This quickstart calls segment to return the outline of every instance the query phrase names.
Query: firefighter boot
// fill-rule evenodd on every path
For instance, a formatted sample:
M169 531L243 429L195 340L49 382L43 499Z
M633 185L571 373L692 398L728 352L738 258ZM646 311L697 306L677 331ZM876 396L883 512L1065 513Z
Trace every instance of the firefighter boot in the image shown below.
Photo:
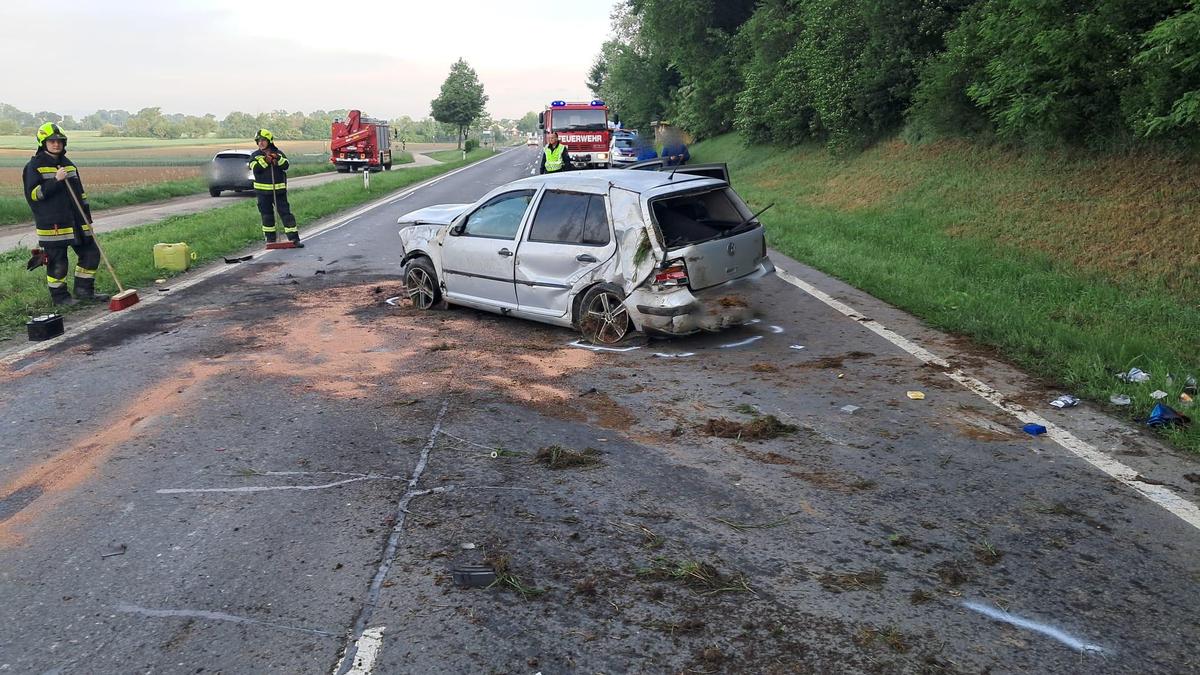
M268 232L264 232L264 236L267 243L275 243L277 240L277 233L274 231L270 231Z
M299 237L298 232L291 232L287 234L288 240L292 242L298 248L303 248L304 246L300 241Z
M95 302L103 303L109 301L110 296L105 294L96 293L94 285L95 281L94 278L84 278L76 277L75 282L75 296L78 301Z
M78 304L78 300L75 299L64 285L59 287L51 287L49 290L53 304L57 306L70 306Z

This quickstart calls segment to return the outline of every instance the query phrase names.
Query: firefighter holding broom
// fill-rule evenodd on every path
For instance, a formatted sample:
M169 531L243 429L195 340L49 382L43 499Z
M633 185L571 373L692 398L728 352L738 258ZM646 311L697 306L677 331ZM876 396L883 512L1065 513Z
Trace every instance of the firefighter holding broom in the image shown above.
M47 267L47 282L52 302L56 305L73 305L81 301L108 302L109 296L95 293L95 275L101 259L101 252L95 241L87 198L78 170L66 156L67 136L57 124L45 123L36 131L38 150L25 167L23 172L24 194L33 214L40 250L35 250L27 267L31 270L45 263ZM74 284L74 298L67 287L68 267L68 249L74 249L77 257ZM72 197L72 190L79 200L78 208Z
M289 167L289 161L286 155L273 144L273 135L268 129L259 129L254 139L259 148L251 155L248 163L254 174L253 186L256 192L264 236L268 244L276 243L278 230L275 217L276 209L283 222L283 230L288 241L298 247L303 246L299 242L298 228L288 202L286 173Z

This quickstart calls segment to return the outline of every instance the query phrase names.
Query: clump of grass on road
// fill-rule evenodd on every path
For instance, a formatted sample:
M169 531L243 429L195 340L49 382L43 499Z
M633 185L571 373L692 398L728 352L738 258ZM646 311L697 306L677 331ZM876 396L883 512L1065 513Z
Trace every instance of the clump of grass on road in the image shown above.
M1156 401L1149 394L1158 388L1169 393L1166 402L1195 419L1200 409L1177 407L1187 375L1200 376L1200 240L1195 229L1200 172L1181 160L1140 156L1084 157L1032 155L957 142L917 147L889 141L851 158L835 158L816 146L789 148L745 147L730 134L692 147L695 162L727 161L734 186L755 208L777 203L763 218L772 247L922 318L935 328L971 337L976 343L994 348L1037 377L1054 380L1068 392L1107 406L1111 394L1129 394L1134 405L1112 410L1131 419L1145 418ZM1161 432L1171 443L1200 453L1200 423ZM1122 384L1114 376L1133 366L1152 374L1150 383Z
M602 453L598 450L589 447L582 451L576 451L557 445L551 445L539 449L534 457L534 461L551 469L584 468L597 466L601 464L600 457Z
M739 440L755 441L776 438L780 436L794 433L799 429L795 426L784 423L773 415L759 416L748 422L739 422L723 418L715 418L707 420L702 429L706 435Z
M153 266L153 245L162 242L187 242L198 256L197 264L203 264L262 240L261 225L254 200L245 200L232 205L195 214L171 217L155 223L101 234L101 242L126 287L151 289L155 279L174 276ZM303 236L306 225L342 210L380 197L391 191L441 174L465 164L461 162L374 174L370 192L365 192L360 181L346 180L289 191L289 200ZM54 310L66 314L77 308L52 308L45 285L45 268L28 273L24 266L29 252L17 249L0 255L0 341L19 333L28 317ZM108 294L117 291L111 278L103 268L97 277L97 289ZM492 151L480 151L468 156L468 163L490 156ZM69 269L73 276L73 261Z

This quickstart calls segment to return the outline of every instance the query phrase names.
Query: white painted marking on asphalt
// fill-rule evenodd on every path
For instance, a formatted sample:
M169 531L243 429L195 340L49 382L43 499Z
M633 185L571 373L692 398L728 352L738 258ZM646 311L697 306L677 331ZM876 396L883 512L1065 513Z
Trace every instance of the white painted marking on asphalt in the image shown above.
M399 478L394 476L372 475L353 478L320 485L294 485L272 486L247 486L224 488L169 488L156 490L156 494L218 493L248 493L295 490L300 491L308 491L326 489L366 480L376 480L380 479L399 480Z
M734 348L751 344L764 338L760 335L758 336L754 336L737 342L720 345L718 348L723 349Z
M359 641L367 630L366 625L370 620L378 595L394 561L408 511L408 505L418 494L415 488L424 471L450 405L449 400L445 400L442 404L426 443L422 448L419 459L407 484L405 492L400 499L394 516L395 522L376 573L371 582L363 607L352 631L350 641L345 648L344 661L348 659L351 664L355 662ZM335 671L336 675L347 675L345 662L344 663Z
M373 671L378 654L382 646L382 637L385 627L379 626L365 630L361 638L356 641L355 657L352 667L345 673L349 675L370 675ZM334 673L341 672L344 657L339 661Z
M109 312L69 327L68 331L61 336L32 344L0 359L0 365L10 365L34 353L47 350L70 338L85 334L100 327L116 321L132 312L141 311L157 302L162 302L169 295L141 295L139 303L119 312ZM396 200L389 194L324 225L305 231L305 239L311 239L342 227L352 220L372 210L391 203ZM211 268L172 286L173 295L218 275L240 267L236 265L222 265ZM498 154L430 179L409 188L405 194L410 194L458 173L481 165L502 155ZM254 260L276 253L280 250L267 250L253 255Z
M1097 645L1085 642L1068 634L1057 628L1030 620L981 603L965 600L962 604L966 607L998 621L1046 635L1066 645L1079 652L1104 653L1104 649Z
M230 622L234 623L256 625L329 637L338 637L333 633L328 631L291 626L275 623L219 612L204 610L162 610L150 609L122 603L116 606L116 611L160 618L169 617L195 618Z
M776 273L780 278L847 316L924 362L934 364L948 369L945 375L1024 423L1033 423L1046 427L1048 437L1065 449L1121 483L1133 489L1196 529L1200 529L1200 507L1164 486L1150 484L1135 480L1139 472L1104 453L1065 430L1053 424L1038 414L1005 399L1003 395L992 387L958 369L950 369L949 362L837 300L814 286L777 267Z
M771 325L767 327L772 333L776 334L780 334L784 332L784 328L780 326L775 325Z
M693 356L696 354L693 352L667 353L658 352L654 354L655 357L664 358L684 358Z
M569 346L586 349L598 352L626 352L636 350L642 348L641 346L633 346L621 348L611 347L606 347L585 343L579 340L567 344Z

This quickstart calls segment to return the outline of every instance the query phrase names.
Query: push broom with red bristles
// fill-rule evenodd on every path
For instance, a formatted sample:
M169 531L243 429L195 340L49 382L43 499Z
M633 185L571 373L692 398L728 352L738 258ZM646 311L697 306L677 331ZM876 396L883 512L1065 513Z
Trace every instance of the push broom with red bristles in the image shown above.
M69 181L64 181L74 203L82 218L92 229L92 237L100 253L101 258L112 277L117 287L119 292L110 298L109 305L109 310L113 312L119 311L129 307L139 302L139 298L136 289L125 289L119 279L113 267L99 243L94 225L84 210L80 201Z

